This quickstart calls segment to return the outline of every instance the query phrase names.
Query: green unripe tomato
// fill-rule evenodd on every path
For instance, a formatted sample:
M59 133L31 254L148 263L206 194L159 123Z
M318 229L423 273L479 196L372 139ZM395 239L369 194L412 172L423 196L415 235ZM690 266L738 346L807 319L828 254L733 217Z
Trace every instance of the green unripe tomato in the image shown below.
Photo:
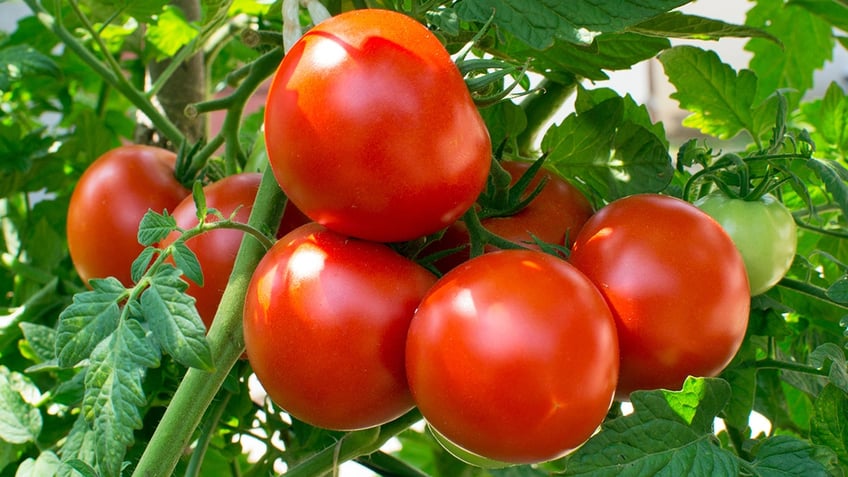
M748 275L750 288L752 296L763 293L775 285L787 272L794 258L797 245L797 227L789 210L772 195L767 194L754 201L750 201L729 197L723 193L712 193L696 201L695 205L719 222L731 238L742 255Z

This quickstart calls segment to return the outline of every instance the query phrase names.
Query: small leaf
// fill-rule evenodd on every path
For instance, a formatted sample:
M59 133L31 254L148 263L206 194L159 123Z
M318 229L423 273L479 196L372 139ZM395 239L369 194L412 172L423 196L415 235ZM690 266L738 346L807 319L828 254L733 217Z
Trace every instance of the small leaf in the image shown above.
M15 477L38 477L58 475L61 467L62 463L58 456L52 451L43 451L36 459L28 458L22 462L15 473Z
M197 28L187 21L184 15L180 9L171 5L167 5L164 9L157 17L156 23L148 26L145 37L152 46L153 46L160 52L159 59L173 57L181 48L189 43L197 37L198 33Z
M33 386L19 373L9 371L4 365L0 370L0 439L13 444L22 444L30 442L36 442L41 431L43 422L40 411L26 400L21 391L27 392L20 386Z
M131 266L131 278L135 284L142 278L154 256L157 252L157 248L150 246L146 246L139 255L133 262Z
M830 383L820 392L814 404L814 413L811 423L810 437L814 444L828 447L835 452L843 468L848 469L848 394Z
M750 462L759 477L815 476L829 477L828 467L820 461L824 448L818 448L810 443L788 435L778 435L758 442L751 450L754 459ZM832 451L823 454L835 459Z
M203 286L204 282L201 266L196 255L182 240L175 241L172 255L177 267L186 275L186 277L194 282L198 285Z
M165 268L152 278L150 287L141 296L142 310L152 332L164 350L178 362L187 366L208 370L212 369L211 351L206 338L206 329L194 305L194 299L183 293L187 285L179 278L179 274L174 268Z
M736 37L743 38L758 37L767 39L779 45L780 41L775 37L760 29L747 26L730 24L719 20L692 15L687 15L678 11L674 11L661 14L628 28L628 31L639 33L645 35L673 38L679 38L703 40L716 40L726 37Z
M177 229L176 219L165 212L163 215L152 210L148 210L142 218L140 222L137 238L140 244L146 246L152 245L164 239L173 231Z
M840 346L834 343L826 343L821 345L811 352L809 358L810 364L818 368L824 368L829 361L831 363L828 377L831 383L848 394L848 366L844 352Z
M55 358L55 352L56 332L54 328L35 323L23 322L19 325L25 339L29 344L30 347L36 355L41 361L48 361Z
M26 77L41 75L57 77L62 75L62 71L52 59L28 45L13 45L8 47L0 49L0 91L9 91L13 82L21 81Z
M818 175L824 184L827 191L840 208L844 216L848 217L848 170L838 162L830 160L823 160L811 158L807 160L805 165Z
M56 337L56 353L60 366L71 367L88 357L94 348L117 328L120 318L120 309L118 304L125 298L127 292L117 279L111 278L89 280L93 290L74 295L72 304L60 313Z
M828 297L835 302L842 304L848 304L848 277L842 277L830 285L826 292Z

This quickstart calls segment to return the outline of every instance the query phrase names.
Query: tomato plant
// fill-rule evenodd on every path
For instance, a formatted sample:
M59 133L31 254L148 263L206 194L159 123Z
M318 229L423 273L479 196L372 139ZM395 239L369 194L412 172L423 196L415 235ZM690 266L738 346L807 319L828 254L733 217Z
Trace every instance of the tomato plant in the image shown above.
M587 278L562 259L536 251L509 250L489 253L466 262L442 277L424 297L410 325L406 353L407 376L414 400L429 425L456 445L487 458L514 463L540 462L558 457L586 441L602 422L610 406L618 377L619 358L614 321L602 296Z
M333 429L357 429L377 426L397 417L413 407L404 372L404 345L410 320L423 295L435 280L434 276L421 267L380 244L351 239L330 231L317 224L307 224L284 236L259 263L247 291L244 312L244 332L248 358L259 380L272 399L293 416L317 426Z
M569 260L601 290L615 317L621 351L621 370L617 391L618 398L626 398L636 389L680 389L687 376L716 376L728 365L741 345L748 322L750 298L747 277L741 256L730 238L717 222L691 204L669 196L642 194L619 199L599 210L576 237Z
M773 287L788 271L794 258L797 245L797 227L794 219L788 209L773 196L766 194L755 200L746 200L730 197L721 192L715 192L700 199L694 204L718 221L730 236L742 255L748 276L751 294L756 295L763 293Z
M367 10L345 13L324 22L307 32L282 61L269 91L265 119L268 154L275 176L290 199L310 218L334 230L357 237L386 242L408 240L435 232L457 220L474 202L484 185L490 165L491 148L488 132L457 69L444 47L430 31L405 15L383 10Z
M131 264L143 249L136 236L142 216L150 209L157 211L172 210L190 193L175 179L174 170L176 155L168 150L153 147L131 145L112 149L101 156L86 169L75 188L68 207L67 230L68 246L75 268L85 283L94 278L117 277L125 286L133 283L130 276Z

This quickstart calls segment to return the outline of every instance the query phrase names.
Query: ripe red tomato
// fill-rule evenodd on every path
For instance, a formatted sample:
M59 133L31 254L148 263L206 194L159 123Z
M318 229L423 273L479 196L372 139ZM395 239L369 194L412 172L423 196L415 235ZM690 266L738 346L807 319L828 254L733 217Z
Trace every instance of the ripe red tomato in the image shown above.
M282 238L258 264L248 288L244 309L244 333L247 355L257 377L273 401L295 417L313 425L329 429L348 430L376 426L399 416L413 407L404 371L404 352L407 329L415 309L436 278L428 271L382 244L349 238L328 230L319 224L311 223L298 228Z
M131 264L143 249L137 239L138 226L143 215L150 209L155 211L172 210L190 192L175 179L174 170L176 155L170 151L152 146L130 145L119 147L107 152L92 163L82 175L71 196L67 219L67 236L70 255L76 269L82 279L86 283L92 278L116 277L126 286L131 285Z
M593 284L572 265L556 257L534 250L504 250L481 255L445 274L424 297L410 325L406 351L408 383L416 403L429 425L454 444L470 452L489 459L513 463L527 463L549 460L562 455L586 441L603 421L613 398L618 374L619 360L615 326L609 307Z
M266 140L271 167L284 192L310 218L339 233L381 242L404 241L433 233L451 224L472 205L484 186L490 166L491 148L489 134L460 74L445 48L427 28L401 13L370 9L343 13L325 21L307 32L285 57L275 75L267 97L265 118Z
M621 350L621 368L617 397L626 399L633 390L664 388L679 390L687 376L715 376L730 362L743 340L748 322L750 295L743 261L733 242L717 222L691 204L675 198L652 194L641 194L617 200L598 211L585 225L577 237L569 260L592 280L606 298L615 316Z
M196 299L196 307L207 328L210 327L229 279L244 233L234 229L218 229L205 232L186 241L186 246L195 253L203 271L204 281L203 287L188 278L189 287L185 292ZM229 217L235 212L234 220L247 223L262 177L262 173L243 173L229 176L204 187L204 193L207 207L216 209L225 217ZM197 212L193 197L189 195L175 208L172 214L178 226L184 229L189 229L198 225ZM287 207L277 234L279 237L296 227L310 221L294 206ZM161 242L163 247L171 244L179 237L179 233L174 232ZM212 214L206 216L208 222L214 222L218 219Z

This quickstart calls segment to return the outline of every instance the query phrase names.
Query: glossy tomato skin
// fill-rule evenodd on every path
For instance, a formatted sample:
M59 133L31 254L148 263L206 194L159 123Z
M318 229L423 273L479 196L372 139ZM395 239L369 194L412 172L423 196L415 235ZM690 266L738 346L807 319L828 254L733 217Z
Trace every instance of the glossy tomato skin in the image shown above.
M186 241L186 246L195 253L203 271L204 282L202 286L187 278L189 286L185 292L196 299L196 307L207 329L210 327L229 279L244 233L233 229L218 229L205 232ZM263 174L255 172L249 172L228 176L204 187L204 192L207 208L214 208L224 216L243 223L248 221ZM197 211L193 196L189 195L171 212L178 226L184 229L190 229L198 224ZM278 230L278 237L283 235L294 228L310 221L294 207L290 206L286 210ZM174 232L161 242L163 247L171 244L179 237L179 233ZM218 219L212 214L207 214L207 222L214 222Z
M436 278L423 268L382 244L347 238L312 222L296 229L279 240L258 264L248 288L244 310L244 333L247 355L256 375L272 400L293 416L318 427L341 430L361 429L379 425L399 416L413 407L405 376L404 353L407 330L414 310Z
M696 201L695 205L718 221L733 240L743 257L748 275L751 294L756 295L766 292L785 276L793 261L797 246L797 227L791 212L773 196L767 194L756 200L751 201L730 197L720 191L708 195Z
M616 200L598 211L585 225L576 238L569 260L592 280L605 297L615 317L620 345L621 367L617 397L625 400L632 391L657 388L680 389L687 376L716 376L730 361L743 341L748 321L750 297L744 263L732 241L717 222L691 204L675 198L653 194L640 194Z
M138 225L143 215L150 209L161 213L165 209L171 211L190 192L175 179L174 170L176 156L173 152L156 147L140 145L127 145L108 151L92 163L81 176L71 196L67 219L67 239L71 258L78 273L85 283L94 278L116 277L126 286L131 285L131 264L144 248L137 240Z
M457 446L485 458L512 463L527 463L549 460L565 454L588 439L604 419L613 398L618 374L619 360L615 326L609 307L593 284L575 268L559 258L532 249L495 251L472 259L444 275L425 296L410 325L406 353L408 382L419 410L431 426Z
M370 8L343 13L325 21L307 32L285 57L275 75L266 101L265 134L271 167L284 192L308 217L340 233L381 242L404 241L433 233L451 224L472 205L484 187L491 160L491 144L486 126L476 108L460 74L444 47L425 27L403 14Z

